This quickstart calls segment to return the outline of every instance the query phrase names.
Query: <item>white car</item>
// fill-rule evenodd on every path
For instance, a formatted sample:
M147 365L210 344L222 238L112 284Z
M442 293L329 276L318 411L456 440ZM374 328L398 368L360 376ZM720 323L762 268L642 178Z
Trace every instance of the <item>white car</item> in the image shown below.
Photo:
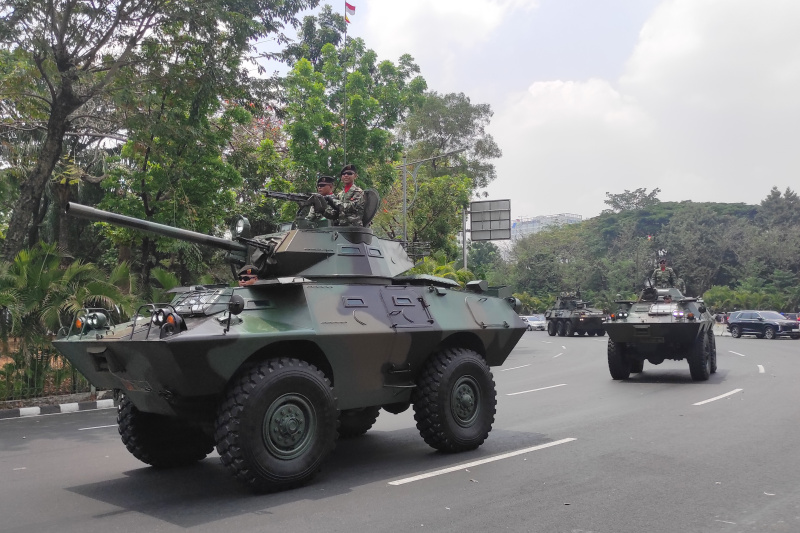
M546 328L546 320L544 315L533 315L525 317L528 324L528 330L537 330L544 331Z

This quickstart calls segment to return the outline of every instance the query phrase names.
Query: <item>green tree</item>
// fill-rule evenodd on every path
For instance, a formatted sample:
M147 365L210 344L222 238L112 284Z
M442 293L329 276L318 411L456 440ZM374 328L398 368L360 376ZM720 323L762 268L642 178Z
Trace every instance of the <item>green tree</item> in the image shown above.
M278 32L284 23L293 21L298 10L316 4L316 0L205 0L200 2L185 0L63 0L45 3L28 0L6 0L0 20L0 50L4 50L3 61L13 56L15 64L25 66L15 70L15 75L1 77L0 92L3 102L3 134L13 130L42 129L44 136L34 166L21 182L18 200L10 217L3 252L5 259L13 258L26 242L33 244L38 238L34 221L40 216L45 187L62 155L65 136L73 135L110 137L109 131L94 131L98 122L105 124L115 113L114 107L95 105L89 113L88 103L103 100L128 85L119 83L120 73L133 66L134 62L155 53L173 50L178 42L193 42L196 56L214 51L224 55L227 49L249 50L251 39ZM174 58L162 54L158 59L151 57L151 64L159 61L167 68ZM243 74L243 68L237 68L236 76ZM94 116L102 110L104 116Z
M603 202L611 207L603 213L616 213L629 210L638 210L658 204L660 201L656 196L662 191L658 188L654 188L649 194L646 188L639 188L633 191L625 190L623 193L615 194L605 192L607 199Z
M502 259L500 250L497 245L490 241L476 241L468 243L468 266L478 279L487 279L490 271L493 270Z

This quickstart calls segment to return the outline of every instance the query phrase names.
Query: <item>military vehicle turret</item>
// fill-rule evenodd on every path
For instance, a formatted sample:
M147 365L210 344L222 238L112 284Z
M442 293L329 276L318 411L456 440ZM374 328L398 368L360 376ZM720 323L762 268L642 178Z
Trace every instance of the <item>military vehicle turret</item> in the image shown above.
M545 310L545 316L547 323L547 331L550 336L572 336L576 334L580 336L586 335L591 336L595 335L602 336L606 334L602 326L605 316L604 312L590 307L590 303L582 300L579 292L562 292L557 298L552 308Z
M258 270L258 281L249 286L197 285L178 289L170 303L151 303L140 307L130 321L114 324L114 313L101 309L82 309L53 344L97 387L121 391L117 423L124 445L140 461L163 468L201 461L215 446L224 465L240 480L258 492L280 490L301 484L313 477L339 437L362 435L374 425L380 409L397 414L413 405L417 427L425 442L439 451L456 452L478 448L488 436L494 421L497 395L490 367L502 364L526 330L517 313L519 302L504 288L491 288L483 281L470 282L464 291L450 280L426 276L402 276L412 265L400 243L378 239L368 227L332 227L325 221L310 222L299 217L293 230L268 235L249 237L247 220L238 220L230 241L69 203L68 214L227 249L234 265L253 264ZM370 207L364 217L365 226L375 209Z
M656 365L666 360L688 360L691 378L696 381L708 380L710 375L717 371L715 338L713 332L713 319L701 299L684 296L676 287L658 288L650 286L642 291L637 300L615 300L616 308L603 325L609 335L607 353L610 373L613 379L628 379L631 373L643 372L644 360Z

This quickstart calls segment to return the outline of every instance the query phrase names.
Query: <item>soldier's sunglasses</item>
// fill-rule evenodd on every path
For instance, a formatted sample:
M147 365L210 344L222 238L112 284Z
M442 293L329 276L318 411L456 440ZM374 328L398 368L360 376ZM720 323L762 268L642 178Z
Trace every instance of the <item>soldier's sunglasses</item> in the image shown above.
M245 275L243 276L239 276L239 281L248 281L255 278L257 276L253 276Z
M352 171L346 171L341 174L343 175L353 175L356 173Z

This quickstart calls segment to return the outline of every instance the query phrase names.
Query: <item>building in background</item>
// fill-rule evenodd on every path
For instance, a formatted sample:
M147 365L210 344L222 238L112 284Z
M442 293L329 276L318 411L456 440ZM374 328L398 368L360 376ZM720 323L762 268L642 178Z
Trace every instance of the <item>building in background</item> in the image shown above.
M536 216L532 217L519 217L511 221L511 239L515 240L528 235L539 232L548 227L582 222L582 216L577 214L563 213L561 214Z

